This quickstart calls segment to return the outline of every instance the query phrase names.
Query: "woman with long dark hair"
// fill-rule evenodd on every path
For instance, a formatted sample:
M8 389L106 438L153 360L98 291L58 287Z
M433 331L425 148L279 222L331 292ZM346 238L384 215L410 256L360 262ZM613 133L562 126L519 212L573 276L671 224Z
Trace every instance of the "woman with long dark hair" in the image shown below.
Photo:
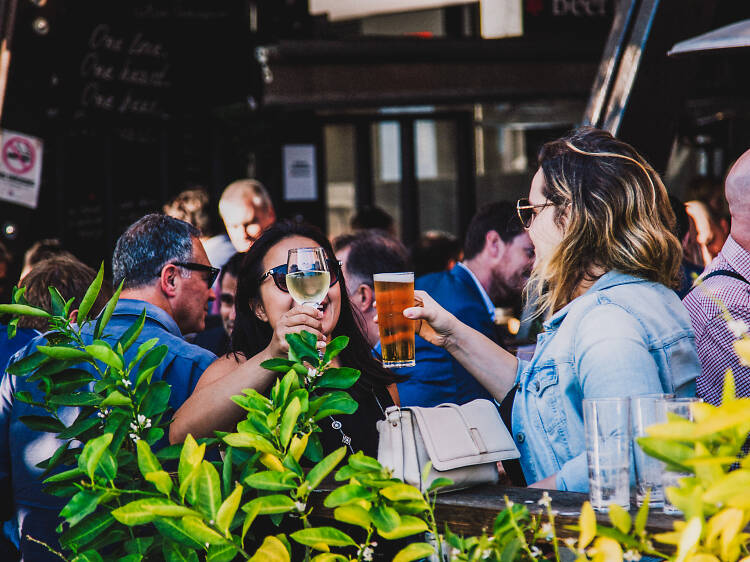
M343 334L350 338L349 344L336 359L341 365L361 370L361 376L349 392L359 404L358 410L352 415L339 415L321 422L322 429L321 440L325 452L346 444L352 452L361 450L370 455L376 455L378 442L375 422L383 417L384 410L394 403L387 388L396 378L376 360L358 326L348 299L344 279L330 243L318 229L308 225L285 221L277 223L264 232L247 253L239 273L236 297L236 317L232 340L233 352L217 359L203 374L192 395L175 414L170 430L170 438L173 443L183 441L188 432L195 437L213 436L214 430L231 431L246 412L231 400L231 396L240 394L243 389L252 388L264 394L279 374L260 367L263 361L276 357L286 357L288 351L287 334L307 331L315 334L321 348L333 338ZM311 305L296 305L286 287L285 278L288 249L301 247L324 247L331 270L331 286L319 310Z

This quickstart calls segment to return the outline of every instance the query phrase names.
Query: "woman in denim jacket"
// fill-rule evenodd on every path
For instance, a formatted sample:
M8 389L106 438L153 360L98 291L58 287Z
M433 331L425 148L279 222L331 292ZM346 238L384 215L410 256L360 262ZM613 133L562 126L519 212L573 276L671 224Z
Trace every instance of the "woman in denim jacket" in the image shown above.
M539 159L540 167L532 181L529 199L518 200L519 215L535 245L536 263L527 290L537 298L540 314L547 318L531 361L519 360L452 316L421 290L415 293L424 306L406 309L406 317L422 320L419 333L430 342L445 347L500 402L512 388L518 388L513 402L512 427L526 481L537 487L587 492L588 486L582 407L583 398L628 396L661 392L694 396L694 379L700 372L689 316L671 287L677 287L682 248L672 232L675 219L663 183L650 165L631 147L600 130L584 128L543 146Z

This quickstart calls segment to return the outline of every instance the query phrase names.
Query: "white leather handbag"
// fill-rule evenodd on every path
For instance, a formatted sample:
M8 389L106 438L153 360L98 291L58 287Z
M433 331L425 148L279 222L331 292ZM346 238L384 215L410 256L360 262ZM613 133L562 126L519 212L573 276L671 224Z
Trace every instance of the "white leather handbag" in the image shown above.
M486 399L478 399L463 405L445 403L431 408L417 407L401 408L393 405L386 410L386 419L376 423L379 434L378 461L393 470L394 476L424 492L436 478L443 477L453 480L453 485L440 491L456 490L479 484L497 483L498 477L497 461L521 457L507 429L500 418L496 405ZM422 470L429 460L433 463L426 480L422 480Z

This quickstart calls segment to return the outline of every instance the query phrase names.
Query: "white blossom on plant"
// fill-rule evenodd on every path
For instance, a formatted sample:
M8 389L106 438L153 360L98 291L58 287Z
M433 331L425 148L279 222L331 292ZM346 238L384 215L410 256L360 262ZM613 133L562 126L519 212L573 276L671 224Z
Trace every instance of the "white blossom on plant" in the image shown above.
M638 562L642 557L640 553L634 550L630 549L623 554L623 559L628 562Z
M544 491L542 496L537 502L538 505L543 506L546 508L550 506L551 504L551 498L547 491Z
M374 549L369 544L364 546L360 547L357 554L362 557L363 560L370 562L373 560ZM378 543L370 543L374 546Z
M307 375L304 380L308 383L312 383L319 375L318 371L314 368L309 366L308 370Z

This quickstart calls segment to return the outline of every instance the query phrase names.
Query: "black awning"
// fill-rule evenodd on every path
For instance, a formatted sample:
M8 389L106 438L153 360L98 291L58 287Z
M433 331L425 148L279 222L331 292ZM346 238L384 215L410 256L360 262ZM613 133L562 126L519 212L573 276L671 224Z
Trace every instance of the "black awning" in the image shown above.
M410 104L461 103L534 97L588 96L601 52L585 40L558 45L522 38L495 40L458 40L398 38L351 41L287 41L265 48L270 80L265 86L263 105L270 107L318 108L331 107L354 107Z

